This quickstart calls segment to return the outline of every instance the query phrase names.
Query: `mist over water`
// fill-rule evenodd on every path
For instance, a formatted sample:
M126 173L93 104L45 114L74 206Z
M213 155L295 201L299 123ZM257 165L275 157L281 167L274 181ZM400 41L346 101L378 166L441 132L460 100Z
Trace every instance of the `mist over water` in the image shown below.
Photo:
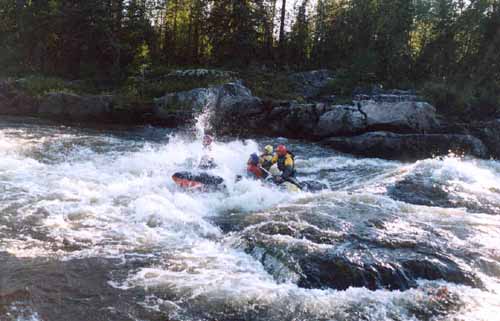
M265 138L243 140L229 137L219 137L209 152L219 167L208 172L225 178L227 192L196 193L180 190L171 179L173 172L198 171L197 165L205 153L202 146L203 125L190 133L149 127L125 128L77 128L14 118L0 120L0 320L379 320L497 320L500 310L500 162L451 157L424 160L413 163L357 158L304 142ZM328 186L328 190L316 193L292 193L248 179L236 183L235 176L245 174L247 157L269 143L275 145L282 142L295 152L299 179L320 181Z

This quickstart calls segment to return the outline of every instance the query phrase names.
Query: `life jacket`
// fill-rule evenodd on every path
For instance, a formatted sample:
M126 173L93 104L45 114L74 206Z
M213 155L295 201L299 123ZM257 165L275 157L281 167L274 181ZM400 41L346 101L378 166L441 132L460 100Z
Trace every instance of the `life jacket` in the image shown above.
M284 171L286 169L291 167L293 170L295 166L295 162L294 160L295 156L293 153L289 152L284 156L277 156L277 162L278 168L280 171Z
M295 163L294 159L295 157L293 153L291 152L286 152L288 153L284 156L279 156L276 154L273 158L273 163L277 163L278 169L283 173L282 175L286 180L286 178L295 176Z
M259 169L259 166L252 164L248 164L247 167L247 173L248 173L252 176L259 179L264 178L264 173L260 167Z
M271 154L262 154L260 157L260 163L263 168L269 171L269 170L273 164L273 155Z

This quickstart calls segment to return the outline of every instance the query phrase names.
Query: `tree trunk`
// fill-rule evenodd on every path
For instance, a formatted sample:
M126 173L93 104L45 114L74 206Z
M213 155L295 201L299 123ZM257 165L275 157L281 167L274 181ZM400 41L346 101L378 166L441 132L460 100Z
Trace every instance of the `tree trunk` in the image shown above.
M281 16L281 20L279 38L279 45L281 50L282 50L284 45L285 29L286 10L286 0L282 0Z

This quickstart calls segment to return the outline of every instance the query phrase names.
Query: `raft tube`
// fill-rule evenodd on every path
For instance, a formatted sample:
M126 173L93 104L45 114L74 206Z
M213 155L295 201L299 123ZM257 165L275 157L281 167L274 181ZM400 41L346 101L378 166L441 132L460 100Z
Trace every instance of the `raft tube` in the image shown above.
M195 174L188 172L178 172L180 173L175 173L172 177L173 180L179 187L190 190L210 191L219 190L224 190L225 188L224 182L223 178L216 176L211 175L204 173L199 173Z

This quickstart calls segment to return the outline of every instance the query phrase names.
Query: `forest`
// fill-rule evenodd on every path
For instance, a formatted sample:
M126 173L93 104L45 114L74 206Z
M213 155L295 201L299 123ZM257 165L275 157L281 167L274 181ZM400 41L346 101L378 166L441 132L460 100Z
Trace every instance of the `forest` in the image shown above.
M210 67L231 70L260 70L268 72L294 71L327 68L333 70L342 82L335 87L339 94L348 93L357 86L376 83L393 88L421 88L430 94L436 101L463 107L497 108L500 100L500 0L168 0L0 0L0 68L3 75L21 75L32 73L57 76L67 79L91 79L118 83L131 77L176 68Z

